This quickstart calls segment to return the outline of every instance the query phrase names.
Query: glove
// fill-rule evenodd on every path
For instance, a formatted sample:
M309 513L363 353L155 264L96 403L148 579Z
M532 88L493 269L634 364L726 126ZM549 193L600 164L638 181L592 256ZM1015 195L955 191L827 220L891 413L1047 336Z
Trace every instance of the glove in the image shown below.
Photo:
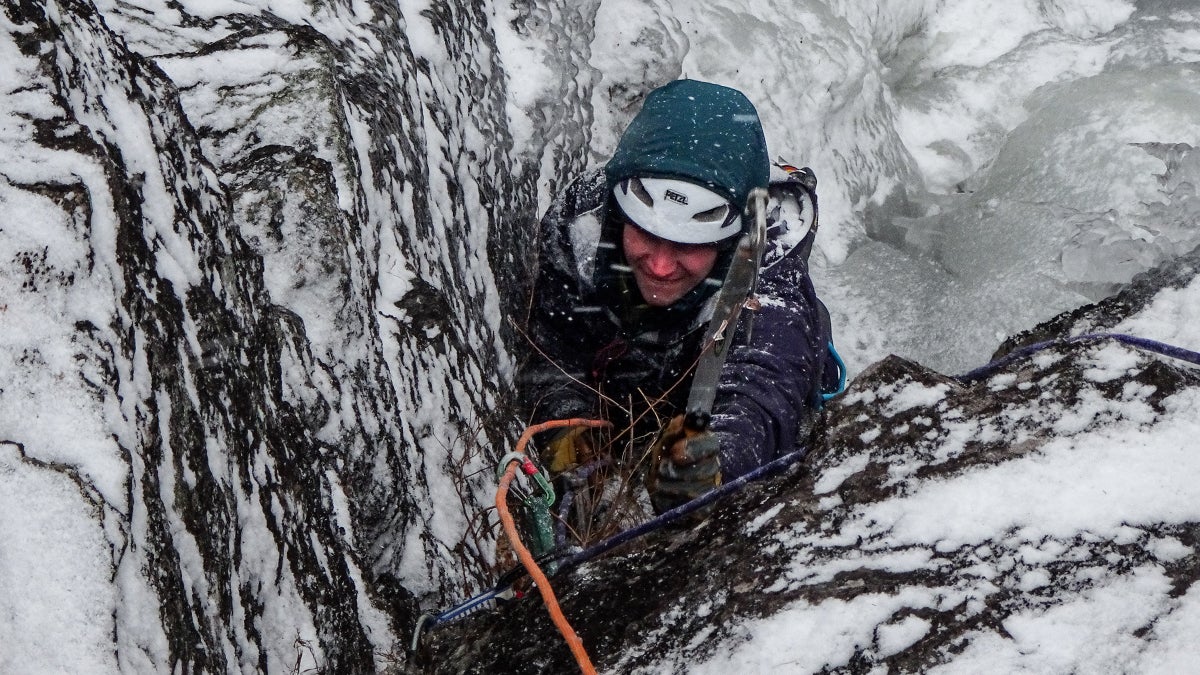
M651 468L646 483L652 504L659 514L688 502L709 491L721 483L719 452L720 447L717 437L709 431L698 432L685 428L683 415L679 415L672 419L660 433L651 449Z
M587 462L595 456L596 447L591 428L584 426L566 427L553 437L542 454L543 463L548 469L551 475L557 475L574 467Z

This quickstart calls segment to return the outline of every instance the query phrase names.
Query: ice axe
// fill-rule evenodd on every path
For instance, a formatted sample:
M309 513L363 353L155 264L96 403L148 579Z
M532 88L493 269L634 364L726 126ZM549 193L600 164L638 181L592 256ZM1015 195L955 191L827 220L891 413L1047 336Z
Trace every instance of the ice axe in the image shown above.
M767 190L758 187L750 193L746 212L751 225L738 243L724 281L717 296L701 345L701 352L694 372L685 414L670 421L651 449L651 466L656 467L664 454L669 453L671 461L684 466L692 461L686 455L686 444L677 442L682 439L691 439L708 431L720 375L735 333L742 308L749 305L756 287L763 250L765 245ZM646 485L653 491L657 482L656 470L651 470Z
M766 212L768 193L766 189L756 188L750 194L746 211L751 221L751 226L738 242L728 271L717 297L712 315L701 343L702 349L692 380L683 427L685 432L693 434L707 432L721 372L734 336L741 310L751 301L756 288L766 235Z

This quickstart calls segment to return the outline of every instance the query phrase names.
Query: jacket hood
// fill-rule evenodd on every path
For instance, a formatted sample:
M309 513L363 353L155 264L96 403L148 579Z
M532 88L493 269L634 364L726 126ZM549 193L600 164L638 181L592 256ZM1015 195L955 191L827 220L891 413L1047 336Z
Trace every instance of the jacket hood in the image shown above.
M635 176L679 178L692 181L727 197L737 209L744 210L750 191L757 187L767 187L770 174L770 166L763 129L754 105L740 91L715 84L685 79L669 83L651 92L647 97L642 108L626 130L605 170L609 191L621 181Z

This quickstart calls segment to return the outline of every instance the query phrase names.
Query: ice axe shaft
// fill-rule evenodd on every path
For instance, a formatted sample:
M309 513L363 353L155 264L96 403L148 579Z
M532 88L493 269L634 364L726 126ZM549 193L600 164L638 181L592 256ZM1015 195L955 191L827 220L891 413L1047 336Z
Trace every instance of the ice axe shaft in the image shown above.
M765 241L766 222L767 190L758 188L751 192L747 207L748 215L752 216L750 229L739 241L725 279L720 290L702 344L702 351L693 377L686 410L693 423L684 428L707 430L721 372L734 336L741 310L755 290Z

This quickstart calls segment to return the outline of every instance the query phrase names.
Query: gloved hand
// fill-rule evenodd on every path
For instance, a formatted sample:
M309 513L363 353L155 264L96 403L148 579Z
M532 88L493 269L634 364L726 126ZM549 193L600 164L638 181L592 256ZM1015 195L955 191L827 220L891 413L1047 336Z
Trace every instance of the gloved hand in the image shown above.
M593 437L593 429L585 426L574 426L563 429L550 440L542 454L542 460L551 475L556 475L573 468L590 460L595 456L597 443Z
M651 465L646 484L655 511L660 514L694 499L720 484L721 480L718 438L710 431L696 431L685 427L683 414L673 418L660 433L651 449Z

